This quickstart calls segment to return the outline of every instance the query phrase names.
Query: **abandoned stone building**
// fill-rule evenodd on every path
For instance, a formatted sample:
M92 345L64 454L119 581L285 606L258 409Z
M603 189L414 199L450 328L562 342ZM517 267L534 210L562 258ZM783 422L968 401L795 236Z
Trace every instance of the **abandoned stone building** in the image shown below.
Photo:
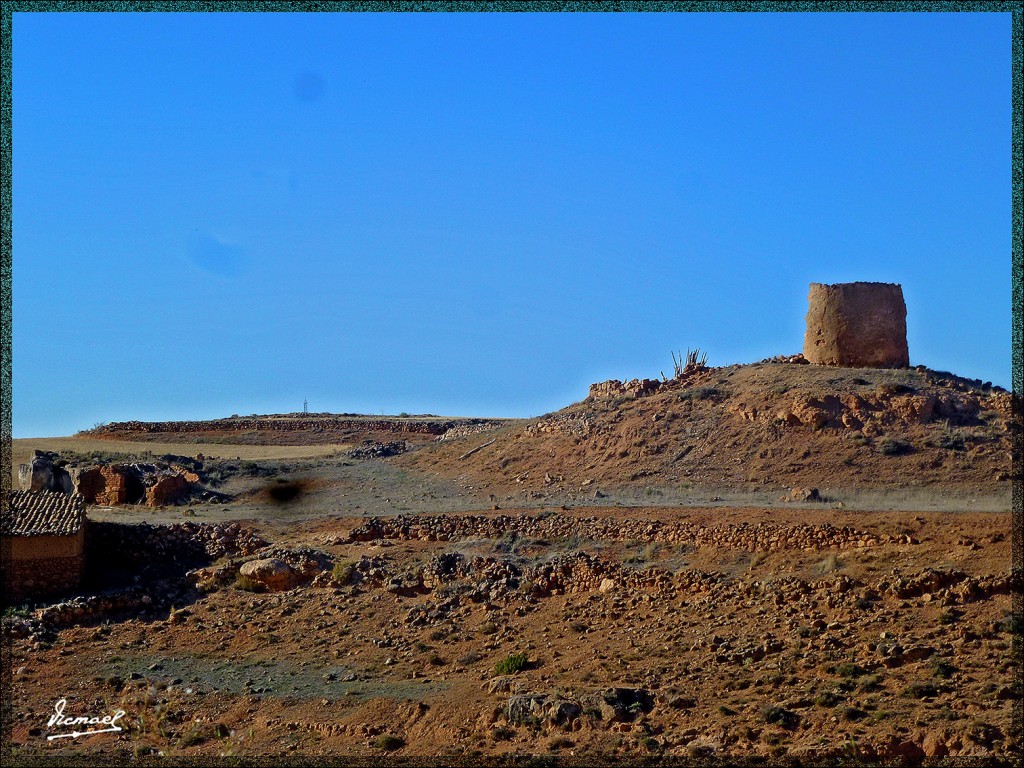
M8 498L9 502L3 516L3 536L9 540L11 551L10 569L6 575L6 596L9 602L29 599L72 590L80 584L84 570L86 521L85 516L85 500L81 495L47 491L11 491Z
M36 450L30 463L19 465L19 483L24 491L49 491L67 494L81 494L88 505L111 506L127 504L144 504L150 506L160 506L180 503L201 490L199 475L178 464L131 463L127 464L107 464L88 466L68 466L56 453Z

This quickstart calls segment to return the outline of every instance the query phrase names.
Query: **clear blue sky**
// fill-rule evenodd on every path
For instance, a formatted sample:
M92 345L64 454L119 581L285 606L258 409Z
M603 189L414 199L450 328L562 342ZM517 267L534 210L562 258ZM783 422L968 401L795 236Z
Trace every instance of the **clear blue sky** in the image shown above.
M715 366L801 351L809 282L899 281L907 298L910 362L1011 385L1011 28L1008 14L21 14L13 26L13 436L67 435L103 420L197 418L300 410L306 396L313 411L530 416L582 399L592 381L671 374L671 351L700 345Z

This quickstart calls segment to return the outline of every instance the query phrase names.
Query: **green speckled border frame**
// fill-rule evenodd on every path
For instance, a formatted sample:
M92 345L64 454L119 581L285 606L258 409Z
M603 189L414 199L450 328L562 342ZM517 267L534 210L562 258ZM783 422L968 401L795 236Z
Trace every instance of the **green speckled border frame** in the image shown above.
M551 0L528 2L475 2L464 0L429 2L386 1L378 2L291 2L287 0L225 1L81 2L24 1L2 2L0 64L0 167L3 173L0 200L0 297L0 488L4 514L8 511L8 493L11 489L12 382L11 337L12 329L12 14L27 12L593 12L1012 12L1012 145L1011 168L1012 204L1012 383L1013 399L1012 468L1013 573L1015 578L1013 612L1022 616L1024 576L1024 405L1024 328L1021 315L1024 304L1024 142L1021 113L1024 108L1024 5L1020 2L928 2L917 0L898 2L750 2L632 2L559 2ZM221 760L226 765L455 766L459 765L556 766L594 765L590 762L549 755L508 758L355 758L340 755L326 757L250 758ZM5 629L0 647L0 754L5 764L94 765L94 758L85 755L56 757L43 763L20 761L12 751L11 727L12 703L12 639ZM133 758L130 752L107 754L108 764L207 765L210 759ZM11 555L8 537L0 537L0 595L6 595L6 575ZM693 760L654 758L641 761L618 760L615 765L695 765ZM1024 666L1021 637L1014 634L1011 654L1017 662L1017 686L1021 685ZM1024 700L1015 699L1013 718L1019 741L1024 733ZM942 765L998 765L963 758ZM765 765L763 761L730 760L731 765ZM829 760L820 764L837 765L839 761Z

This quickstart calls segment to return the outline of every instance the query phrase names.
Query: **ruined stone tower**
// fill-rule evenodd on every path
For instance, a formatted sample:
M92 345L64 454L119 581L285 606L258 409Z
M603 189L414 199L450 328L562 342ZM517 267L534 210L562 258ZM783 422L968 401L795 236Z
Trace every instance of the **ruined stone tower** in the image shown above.
M848 367L898 368L910 366L906 330L906 307L901 287L897 284L866 282L827 284L810 283L803 355L810 363Z

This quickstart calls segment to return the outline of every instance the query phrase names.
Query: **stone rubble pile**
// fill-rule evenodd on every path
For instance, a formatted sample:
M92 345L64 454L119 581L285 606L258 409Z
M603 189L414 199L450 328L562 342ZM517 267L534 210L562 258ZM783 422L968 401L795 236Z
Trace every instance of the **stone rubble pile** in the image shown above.
M102 565L110 560L129 560L140 564L163 560L185 561L195 559L211 561L226 556L243 556L250 555L268 546L268 542L251 530L238 523L202 524L189 521L167 525L153 525L146 523L135 525L90 521L87 540L87 556Z
M193 433L213 431L281 431L314 432L332 431L391 432L441 435L454 428L483 424L496 425L500 423L493 420L481 419L403 418L365 418L340 416L330 417L305 417L298 416L285 418L263 417L236 417L205 421L176 421L154 422L130 421L109 423L87 433L100 438L122 439L124 433Z
M801 352L793 355L779 355L769 358L761 359L760 364L809 364L809 362Z
M596 431L597 427L593 419L588 414L559 414L526 426L523 431L528 435L549 434L561 434L577 438L588 437Z
M515 692L506 702L501 713L508 722L515 725L540 725L571 730L579 719L587 713L588 719L600 721L604 724L633 722L639 715L651 712L655 705L655 697L650 691L640 688L624 688L614 687L601 691L570 694L524 693ZM499 692L504 688L518 689L518 684L506 678L498 678L487 685L490 692Z
M626 382L614 379L592 384L589 388L588 399L640 398L654 393L686 388L706 380L717 369L702 365L688 365L671 379L635 379Z
M350 458L356 459L375 458L379 458L397 455L401 454L409 450L409 444L405 441L391 441L383 443L371 441L366 441L362 446L349 450L346 455Z
M502 425L500 422L481 421L483 422L467 425L461 425L450 428L434 439L437 441L445 441L462 437L470 436L494 429Z
M848 526L838 527L828 524L811 525L751 524L747 523L707 526L681 522L671 523L638 519L585 518L546 513L517 515L413 516L402 515L385 518L371 518L349 533L351 541L369 541L377 539L421 539L431 541L446 541L462 538L495 538L505 535L542 539L632 540L766 551L782 549L800 549L805 550L862 548L889 543L915 543L911 537L863 532Z

